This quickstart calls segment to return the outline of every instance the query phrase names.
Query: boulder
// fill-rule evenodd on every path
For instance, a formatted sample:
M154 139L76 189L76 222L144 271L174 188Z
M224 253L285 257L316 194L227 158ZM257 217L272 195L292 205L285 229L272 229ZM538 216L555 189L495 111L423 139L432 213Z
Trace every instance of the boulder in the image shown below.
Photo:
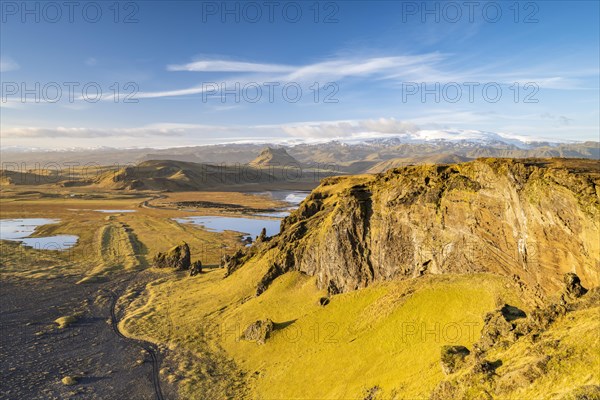
M485 359L481 359L477 360L473 366L472 372L476 374L491 375L495 374L496 369L502 365L502 360L490 361Z
M321 306L325 306L329 304L330 302L330 298L328 297L320 297L318 303Z
M264 320L259 320L253 323L247 327L243 334L243 339L249 341L254 341L259 344L264 344L269 337L273 329L274 324L269 318Z
M442 371L447 375L452 373L459 369L464 363L465 357L469 355L470 351L464 346L457 345L455 346L443 346L441 350L441 363Z
M192 263L190 268L189 273L190 276L194 276L200 274L202 271L202 262L199 260L197 260Z
M263 227L259 235L258 237L257 235L256 241L257 243L261 243L267 241L268 239L267 235L266 234L266 228Z
M478 349L485 351L493 347L498 343L507 340L511 341L515 339L513 330L514 326L506 317L500 309L486 314L484 321L484 325L482 329L480 339L477 345Z
M565 292L568 296L572 298L578 298L582 296L587 293L587 289L582 286L580 279L575 273L568 273L564 275Z
M593 400L600 399L600 385L583 385L585 386L580 386L572 390L561 397L560 400Z
M154 257L153 262L154 265L159 268L171 268L177 270L189 270L191 263L191 256L189 247L186 242L182 242L182 243L170 249L164 253L160 252Z
M222 258L220 264L221 268L225 268L226 272L225 276L229 276L239 268L244 262L246 258L246 254L244 250L238 249L233 255L229 255L225 254Z
M527 326L529 333L538 333L542 332L548 328L552 323L560 317L566 314L567 310L564 305L556 304L553 303L546 307L542 308L537 308L532 311Z

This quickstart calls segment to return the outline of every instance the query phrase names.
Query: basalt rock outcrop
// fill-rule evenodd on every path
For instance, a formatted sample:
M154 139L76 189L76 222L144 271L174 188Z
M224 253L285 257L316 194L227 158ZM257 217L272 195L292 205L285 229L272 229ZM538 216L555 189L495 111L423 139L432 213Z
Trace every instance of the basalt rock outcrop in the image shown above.
M201 273L202 273L202 262L199 260L195 260L191 265L189 271L189 275L193 277Z
M567 273L564 278L565 288L565 294L572 298L578 298L582 296L587 293L587 289L582 286L580 278L576 274L572 273Z
M186 270L190 269L191 263L191 255L189 247L186 242L183 242L178 245L173 247L164 253L160 252L156 254L153 260L154 265L159 268L169 268L177 270Z
M264 344L270 335L273 330L274 326L273 322L269 318L264 320L259 320L253 323L247 327L243 334L243 339L249 341L253 341L259 344Z
M277 276L293 269L317 277L318 287L327 289L332 294L363 288L376 281L417 277L426 274L490 272L514 277L526 289L541 296L554 292L562 285L563 274L568 271L575 272L586 286L597 286L600 281L600 162L596 160L554 159L481 159L471 162L449 165L422 165L393 169L381 174L325 178L296 211L282 221L280 234L224 262L230 274L251 258L268 254L271 267L260 283L257 292L262 293ZM573 293L577 293L578 282L572 282Z
M450 345L448 346L443 346L441 350L441 366L443 371L446 375L452 373L463 365L466 356L470 355L470 351L464 346L458 346Z
M572 356L573 348L566 349L557 338L565 335L564 331L558 336L552 333L555 326L562 318L568 318L570 327L583 328L576 322L584 320L590 312L597 315L600 296L600 289L596 287L578 297L566 298L560 295L560 303L551 301L533 310L527 315L516 307L505 305L485 316L480 340L473 344L472 351L462 346L442 346L440 360L443 372L448 375L447 379L439 383L432 393L430 399L437 400L452 398L513 398L516 393L529 387L558 366L568 365ZM563 396L555 396L562 399L578 399L597 398L599 391L597 385L584 385ZM569 290L573 281L579 280L577 275L570 273L565 275L563 292Z

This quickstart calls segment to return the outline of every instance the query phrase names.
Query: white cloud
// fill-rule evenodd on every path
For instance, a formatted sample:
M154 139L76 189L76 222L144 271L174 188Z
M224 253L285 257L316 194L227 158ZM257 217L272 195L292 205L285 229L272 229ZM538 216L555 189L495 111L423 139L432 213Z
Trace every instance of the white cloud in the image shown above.
M3 128L1 132L2 137L11 138L79 138L120 137L135 137L160 136L181 136L187 133L190 128L195 125L179 124L152 124L144 126L131 128L121 128L101 129L81 127L19 127Z
M291 66L274 64L254 63L237 61L215 60L201 60L186 64L178 65L170 65L166 67L170 71L183 71L206 72L250 72L267 73L272 72L276 73L285 72L292 72L296 68Z
M569 67L556 67L552 70L546 66L531 66L525 70L510 69L508 65L486 65L470 68L461 63L456 55L432 52L422 54L373 57L354 56L333 58L323 61L302 65L289 65L226 60L200 60L185 64L167 65L169 71L219 72L226 73L244 73L244 76L229 76L225 81L243 84L254 82L296 82L303 83L322 82L339 82L345 79L369 79L371 84L374 80L388 82L392 86L397 86L407 82L424 83L455 83L476 82L481 84L492 83L509 86L517 82L522 86L530 82L538 85L542 89L558 89L567 90L587 88L585 80L598 74L598 69L585 69L575 70ZM139 98L154 98L178 96L203 93L207 90L199 85L187 88L140 93Z
M398 137L411 141L424 141L440 139L455 140L465 140L486 138L495 140L508 139L529 140L526 136L511 134L500 134L475 130L444 128L433 128L423 129L409 121L400 121L393 118L380 118L378 119L305 122L278 124L245 126L237 125L214 125L167 123L151 124L137 127L101 129L77 127L11 127L2 129L2 137L13 139L58 138L84 139L103 138L132 138L153 137L157 138L180 137L180 142L204 140L211 143L215 140L224 143L240 140L252 142L261 138L273 142L297 141L302 142L315 142L333 140L359 140L375 138Z
M303 138L333 138L337 139L360 136L366 134L370 136L377 135L381 136L384 135L396 134L400 135L413 133L419 130L416 125L391 118L374 119L355 121L330 121L309 123L289 124L282 126L282 130L289 136Z

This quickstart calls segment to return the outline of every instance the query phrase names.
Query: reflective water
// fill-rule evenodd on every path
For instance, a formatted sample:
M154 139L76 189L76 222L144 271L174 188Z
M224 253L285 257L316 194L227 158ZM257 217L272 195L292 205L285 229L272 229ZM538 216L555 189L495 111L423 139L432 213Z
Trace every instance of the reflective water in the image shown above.
M279 219L256 218L236 217L210 216L194 216L192 217L178 218L174 220L180 223L190 223L200 225L208 230L219 232L227 230L239 232L246 234L254 238L259 235L264 227L268 236L272 236L279 233L280 223Z
M309 191L294 191L278 190L265 192L263 193L268 195L275 200L279 200L287 202L297 207L310 193Z
M226 230L240 232L249 235L253 239L260 234L261 230L265 227L267 236L272 236L278 234L280 230L281 219L289 215L292 210L296 209L301 202L307 197L310 192L298 191L283 191L277 191L263 192L259 194L266 194L276 200L281 200L289 203L290 207L284 207L277 211L260 213L253 214L253 217L235 217L213 216L199 216L180 218L174 220L180 223L190 223L202 226L206 229L218 232L222 232Z
M78 236L74 235L58 235L43 237L30 238L29 236L34 232L36 228L43 225L58 223L60 221L56 219L40 218L27 218L23 219L0 219L0 240L4 240L17 241L22 243L26 246L42 250L64 250L70 248L76 244L78 240Z
M136 212L136 210L124 209L97 209L93 211L95 211L105 213L131 213Z
M311 192L305 191L285 191L273 191L261 193L268 195L272 198L276 200L286 201L291 206L287 207L280 208L280 211L269 212L261 213L257 213L254 215L268 217L283 218L289 215L291 211L297 209L299 205Z

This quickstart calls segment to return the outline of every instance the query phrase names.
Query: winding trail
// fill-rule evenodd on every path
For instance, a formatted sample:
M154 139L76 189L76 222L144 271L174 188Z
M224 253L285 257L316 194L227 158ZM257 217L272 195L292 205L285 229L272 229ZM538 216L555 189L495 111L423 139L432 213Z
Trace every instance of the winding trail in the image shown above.
M145 200L140 203L139 203L138 207L150 209L165 209L174 210L171 208L166 208L154 206L150 204L150 202L155 200L168 198L164 195L155 195L150 198Z
M116 304L119 297L113 290L107 290L110 294L112 299L110 307L111 319L111 323L114 333L119 337L125 340L131 341L146 351L150 355L152 362L152 378L156 400L164 400L164 399L160 385L160 379L159 375L160 361L158 355L158 350L154 344L142 340L130 338L126 336L119 330L118 321L115 310Z

